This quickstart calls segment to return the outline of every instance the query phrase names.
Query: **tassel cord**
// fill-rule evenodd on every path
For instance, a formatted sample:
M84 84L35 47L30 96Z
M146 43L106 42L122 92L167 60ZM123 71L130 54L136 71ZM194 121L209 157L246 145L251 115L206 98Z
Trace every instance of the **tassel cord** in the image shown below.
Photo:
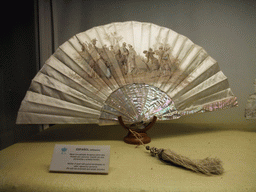
M139 141L141 144L142 145L146 148L146 146L142 141L140 138L141 138L141 135L137 132L130 129L128 129L135 137L138 141L139 139Z
M174 152L168 149L164 149L160 148L160 149L153 147L147 146L142 142L140 138L141 138L140 134L135 131L132 131L130 128L129 130L140 142L146 149L147 150L149 150L152 156L157 156L162 160L168 163L174 164L198 173L202 173L209 176L214 175L221 175L224 171L223 166L222 168L222 163L219 159L215 158L208 158L208 157L202 160L192 160L187 157L177 154Z

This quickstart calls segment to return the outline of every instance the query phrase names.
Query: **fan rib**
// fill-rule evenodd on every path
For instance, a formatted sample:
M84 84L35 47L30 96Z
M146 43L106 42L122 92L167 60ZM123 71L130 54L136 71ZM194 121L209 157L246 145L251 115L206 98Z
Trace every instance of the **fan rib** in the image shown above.
M201 83L190 90L181 96L179 98L180 101L182 101L187 99L197 94L198 93L198 89L201 93L204 89L205 90L223 81L227 80L227 78L220 70L219 72L215 74L206 80L202 83Z
M116 119L117 120L118 120L117 118L118 116L122 116L123 119L127 121L127 119L133 119L129 117L126 113L122 113L122 112L110 107L111 106L107 106L107 109L106 106L104 106L101 110L103 113L101 113L101 117L100 117L101 119L104 113L106 114L108 114L115 115Z
M121 70L115 55L113 55L115 54L109 51L108 53L108 57L111 64L111 60L112 62L113 67L112 67L115 72L116 77L115 78L117 82L120 81L119 83L119 87L124 86L126 83L124 79L124 77L122 73L122 70ZM115 47L110 40L111 39L108 39L111 46L113 50L111 51L113 51ZM104 29L105 36L107 36L107 34L106 30L102 25L101 27L103 31Z
M67 41L72 48L77 52L78 52L78 53L77 57L83 60L86 63L83 63L83 65L79 64L79 63L78 60L79 59L73 58L73 56L69 54L69 57L71 57L73 61L74 61L81 66L88 66L86 67L86 71L90 76L90 78L94 78L93 77L99 82L97 83L100 83L102 88L100 89L103 89L107 91L106 95L109 95L112 91L111 89L106 82L102 79L100 77L96 72L95 69L91 68L90 64L87 61L83 55L81 55L81 54L70 41ZM62 51L66 52L63 49L64 48L66 47L63 46L59 48L62 48Z
M24 104L30 107L30 110L22 109L21 112L27 112L37 114L45 114L52 115L54 119L54 115L66 117L64 116L73 117L79 117L83 118L84 117L88 118L97 119L99 118L99 115L92 114L79 111L63 108L51 106L48 106L43 104L35 103L37 102L24 101Z
M20 111L19 113L18 111L18 115L16 123L19 124L35 124L36 121L36 124L90 124L94 123L99 124L99 119L94 119L83 117L84 118L65 116L59 116L55 115L54 117L54 119L52 115L46 114L39 114L35 113L23 112Z
M108 54L105 49L108 49L106 48L108 47L104 48L103 42L102 44L102 40L99 34L98 29L96 26L94 29L96 33L98 38L97 38L100 43L101 46L102 47L97 49L102 51L100 52L104 52L104 55L108 58L103 58L102 54L99 55L101 55L101 59L104 59L104 63L109 62L109 65L112 64L108 61L110 61L109 55ZM112 83L114 87L114 90L118 89L122 84L121 83L118 79L117 81L115 77L116 76L116 72L114 68L111 69L113 70L110 70L111 76L110 79L114 81L111 81ZM114 78L112 79L111 77L112 77L112 74ZM110 65L109 68L110 69Z
M203 49L201 47L197 46L193 46L193 50L191 49L184 60L181 63L180 70L183 71L175 81L172 85L166 92L171 92L183 82L193 71L194 70L199 66L200 66L200 64L204 62L204 61L208 56L208 54L204 54L203 57L199 58L201 52L205 53ZM193 55L193 56L189 58L189 55ZM194 49L194 53L193 51ZM183 66L183 70L182 68ZM197 48L199 49L196 49Z
M61 100L48 96L42 95L34 92L28 91L24 99L24 101L28 102L35 103L51 107L56 107L62 109L67 109L85 113L86 114L100 115L100 111L98 110L92 109L84 106L78 105ZM26 111L26 105L23 105L20 109L20 111ZM39 108L38 110L40 110Z
M102 83L103 82L98 82L93 79L94 78L89 77L88 71L85 71L85 70L81 68L80 64L78 64L63 51L62 52L61 48L58 48L54 54L53 55L56 59L60 61L63 65L65 65L72 70L79 76L87 81L91 86L95 87L95 89L101 92L102 92L102 94L108 95L109 90L105 89Z
M150 45L149 47L153 49L155 54L158 58L158 62L160 61L159 56L157 53L158 49L157 51L157 44L159 44L160 33L162 29L162 27L159 27L155 25L151 24L150 37ZM152 86L158 87L156 86L158 85L156 85L160 77L161 76L156 76L156 78L153 78L152 82ZM164 47L166 48L165 45Z
M197 100L198 101L194 102L194 105L202 105L202 103L205 105L210 105L208 104L214 103L220 101L224 100L223 99L223 96L228 99L233 98L235 98L233 93L230 88L227 88L227 89L220 91Z
M233 96L229 96L231 97L224 98L220 100L212 101L211 102L199 105L192 105L187 108L183 110L180 110L180 114L183 115L187 115L195 113L204 112L211 112L222 109L227 109L229 108L238 106L237 98Z
M127 90L125 90L125 87L123 87L112 93L112 97L109 97L106 102L106 104L107 104L113 108L123 113L125 112L132 120L136 120L136 109L135 109L133 104L131 100L127 98L129 98L129 96L127 94ZM115 105L112 104L116 103L115 104Z
M115 90L117 86L115 81L112 79L108 77L106 69L107 68L105 64L102 60L100 54L98 53L98 49L99 49L96 45L90 44L88 45L92 45L91 49L91 53L90 51L89 53L87 49L84 49L90 54L91 58L94 62L94 64L93 64L96 68L96 73L98 73L99 77L107 84L112 91ZM89 41L92 42L92 40L88 34L88 31L82 34L85 36L86 36ZM98 58L95 58L96 57Z
M219 67L217 62L209 56L195 69L195 70L188 75L186 79L185 79L176 87L171 92L167 92L167 93L170 97L174 99L180 96L188 91L192 88L196 86L215 74L220 71Z
M146 122L151 120L152 116L159 115L159 116L164 115L163 119L168 117L173 118L179 118L180 116L177 111L171 98L159 89L155 87L149 85L141 84L132 84L130 85L126 85L110 95L106 102L106 105L102 108L105 108L109 106L113 107L117 106L117 110L120 112L127 111L126 114L130 116L131 122L129 123L142 122ZM119 109L120 105L126 109ZM102 114L101 117L104 115L106 119L107 114ZM144 97L146 99L143 101ZM123 105L120 103L125 103ZM140 104L143 103L143 106ZM173 117L170 116L173 115Z
M82 93L85 93L89 95L93 94L92 95L92 97L96 98L101 98L100 101L104 100L106 99L106 95L103 94L103 93L96 89L88 83L88 82L72 71L67 67L64 65L56 65L56 63L53 64L52 62L46 62L45 65L44 69L48 66L53 70L48 69L46 74L49 76L51 76L49 73L51 72L52 73L52 77L65 84L65 80L61 80L61 76L56 74L55 75L53 74L54 72L55 71L63 75L62 78L65 77L69 79L70 81L75 83L72 88L79 89L80 86L83 90ZM44 73L44 70L41 70L42 73ZM73 86L71 85L73 84L68 84L69 86ZM94 96L93 95L97 94L98 95ZM78 86L79 84L79 88ZM80 90L81 92L81 89ZM88 90L89 89L91 90Z
M62 51L66 53L70 58L87 72L87 74L92 75L88 70L90 70L91 69L83 58L79 53L78 53L77 57L81 58L84 62L83 64L77 61L79 60L75 59L73 55L67 53L68 50L64 50L66 49L66 46L62 46L60 47L59 47ZM95 76L97 79L99 84L101 84L99 91L101 91L103 94L108 95L111 93L111 88L110 90L106 83L99 78L100 77ZM72 46L68 41L65 45L70 44L68 45ZM94 86L94 84L91 85L88 83L89 86ZM74 49L76 51L73 46L72 49ZM60 71L62 70L61 68ZM92 77L91 75L90 78ZM95 88L97 89L96 86ZM86 83L85 85L87 85Z
M179 43L177 43L181 36L180 34L177 34L174 39L174 41L173 41L171 46L172 48L172 54L174 58L175 62L178 62L178 55L177 53L179 52L179 48L177 51L177 44ZM175 68L174 71L172 71L170 76L167 76L165 81L161 87L162 87L162 90L166 90L167 89L166 86L168 86L169 88L172 84L172 82L170 82L170 79L173 78L173 75L176 70L177 72L177 68ZM175 51L177 52L175 55ZM169 86L168 85L167 83L169 83Z
M100 109L103 105L99 102L80 92L75 89L64 84L55 79L45 75L45 74L39 72L33 80L33 86L28 90L48 96L52 96L55 98L68 101L69 102L74 102L77 104L85 105L87 107L96 109ZM58 93L57 95L53 92L55 91ZM49 88L49 91L45 90ZM48 82L52 82L53 83L48 83ZM35 85L39 84L38 85L38 86ZM71 97L71 99L68 98Z
M172 35L169 33L174 32L166 28L161 27L161 31L165 30L167 29L168 31L165 37L163 38L162 43L160 41L160 45L164 45L162 46L165 48L169 47L168 56L171 61L172 60L172 56L173 57L171 52L172 48L172 47L169 43L169 37ZM159 88L161 89L163 88L165 83L166 83L167 79L168 76L166 75L158 75L157 77L154 85ZM171 73L171 69L174 64L172 61L170 65L169 63L169 69ZM158 50L160 49L160 47L159 45ZM160 32L159 34L159 39L160 37ZM159 60L159 56L158 54L158 58ZM157 43L159 44L159 42Z
M190 44L186 50L186 52L184 49L183 57L185 58L179 59L181 51L182 50L184 46L187 41L191 42L189 39L183 36L179 36L185 39L180 43L179 42L180 46L177 50L177 55L175 56L178 60L179 62L179 66L175 70L171 72L171 74L166 82L166 87L165 85L164 90L168 90L166 91L173 89L180 80L180 79L184 78L184 72L185 68L182 68L183 61L184 61L192 50L193 50L194 46L193 44ZM176 46L177 45L178 43L176 42ZM174 49L176 47L175 45Z
M229 86L226 76L220 71L215 75L205 81L204 84L200 84L183 95L179 97L178 101L176 100L174 100L175 104L178 109L183 109L186 104L186 106L188 105L192 102L194 102L200 98L206 97L207 96L218 91L220 91L228 88Z
M119 67L121 71L121 73L124 79L125 83L125 84L129 84L129 79L126 77L125 72L122 67L123 67L121 62L118 62L118 65L121 67ZM117 41L115 47L113 48L118 48L118 49L117 53L118 51L117 58L118 56L120 60L120 53L121 55L120 47L121 49L119 42L122 38L123 40L123 36L121 39L115 40ZM118 31L116 24L117 23L112 23L114 30L113 34L117 35L119 34Z
M58 48L63 52L74 62L81 68L91 77L94 75L95 75L96 78L98 78L97 74L94 74L93 72L93 70L88 63L75 48L72 43L69 42L71 41L67 41Z

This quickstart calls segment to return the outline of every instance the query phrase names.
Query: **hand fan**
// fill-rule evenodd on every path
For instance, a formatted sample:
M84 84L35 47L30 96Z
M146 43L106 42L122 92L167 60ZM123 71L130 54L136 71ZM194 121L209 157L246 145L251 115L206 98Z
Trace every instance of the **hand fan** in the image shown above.
M100 125L112 125L121 122L131 128L142 130L152 121L153 117L159 121L175 119L185 115L201 112L214 111L218 109L230 108L237 105L237 100L230 89L227 78L220 69L217 62L201 47L195 44L187 38L167 28L148 23L130 21L109 24L96 27L81 33L77 34L61 45L51 57L47 60L42 68L33 79L19 110L17 120L17 124L81 124L96 123Z
M114 23L93 28L87 31L77 34L60 46L48 60L32 81L31 85L20 107L17 120L17 124L67 124L96 123L101 125L118 124L118 116L122 116L125 123L130 124L141 122L149 122L155 115L158 121L174 119L184 115L200 112L212 111L237 106L237 101L228 84L227 78L220 70L217 62L207 54L205 50L187 38L169 29L152 24L130 21L132 22Z

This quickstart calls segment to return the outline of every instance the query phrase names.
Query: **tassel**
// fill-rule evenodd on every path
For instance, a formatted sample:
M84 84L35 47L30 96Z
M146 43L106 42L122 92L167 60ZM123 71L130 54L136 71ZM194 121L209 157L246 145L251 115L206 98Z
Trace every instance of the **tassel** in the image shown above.
M149 150L152 156L158 156L160 160L162 160L170 164L171 164L182 167L195 172L197 173L201 173L210 176L215 175L219 175L223 174L224 170L222 163L218 158L210 158L208 157L204 159L200 160L192 160L187 157L177 154L171 150L169 149L159 149L154 147L150 148L149 146L145 146L145 144L141 141L140 137L141 137L139 133L130 129L129 130L140 142L147 150Z
M210 176L213 175L221 175L224 171L223 166L222 168L222 163L219 159L215 158L207 158L200 160L192 160L187 157L182 156L177 154L169 149L158 149L154 147L150 148L149 146L146 146L146 150L150 150L151 155L154 156L158 155L159 159L160 159L168 163L183 167L198 173L202 173Z

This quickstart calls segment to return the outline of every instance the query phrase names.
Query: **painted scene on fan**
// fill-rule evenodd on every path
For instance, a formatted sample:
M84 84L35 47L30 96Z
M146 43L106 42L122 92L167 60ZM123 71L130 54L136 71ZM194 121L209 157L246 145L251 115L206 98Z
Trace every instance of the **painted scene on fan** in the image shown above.
M143 51L143 56L137 53L132 45L125 42L120 42L123 38L115 33L110 34L112 35L106 35L107 39L111 40L112 44L110 46L104 45L102 47L96 38L92 39L91 42L80 42L82 47L80 53L86 60L93 71L91 73L91 77L98 78L96 77L103 78L105 77L109 79L113 77L113 74L118 73L116 66L120 69L121 75L124 78L140 76L147 76L150 78L154 78L162 76L170 76L172 72L179 70L179 60L173 57L171 53L171 47L167 44L159 43L159 45L154 45L155 49L151 48ZM118 65L114 65L116 62Z

